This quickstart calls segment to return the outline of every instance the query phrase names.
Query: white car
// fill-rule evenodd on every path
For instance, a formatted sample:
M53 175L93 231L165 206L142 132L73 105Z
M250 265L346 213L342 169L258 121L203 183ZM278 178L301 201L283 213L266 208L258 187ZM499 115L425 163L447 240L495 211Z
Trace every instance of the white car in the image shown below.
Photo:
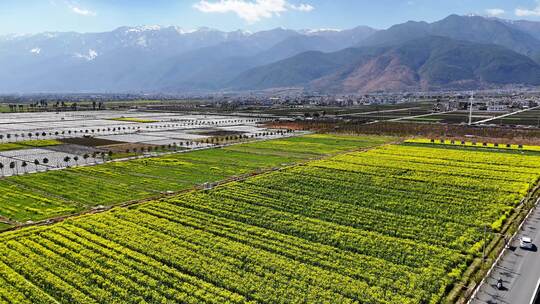
M524 249L533 249L533 245L532 240L530 237L525 237L525 236L520 238L520 247Z

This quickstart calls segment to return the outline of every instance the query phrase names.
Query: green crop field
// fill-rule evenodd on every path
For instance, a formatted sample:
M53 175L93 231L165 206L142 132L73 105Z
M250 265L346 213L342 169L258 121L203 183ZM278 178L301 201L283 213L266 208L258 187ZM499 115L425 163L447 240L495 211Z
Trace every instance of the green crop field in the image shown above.
M406 119L401 122L429 122L452 123L467 123L469 120L469 111L452 111L454 112L440 113L434 113L431 115L420 117ZM504 114L504 113L499 112L477 111L473 112L472 121L475 122L483 120Z
M491 122L495 124L512 125L516 125L531 126L540 127L540 109L533 109L527 111L515 114L498 119Z
M432 113L432 105L427 107L413 107L410 109L403 109L399 110L399 109L387 111L383 111L379 112L378 110L367 113L359 113L351 114L350 116L358 119L375 120L383 121L386 120L399 119L414 116L422 115L426 115Z
M350 152L289 167L204 191L195 191L98 214L73 218L55 225L22 229L0 235L0 302L33 303L94 303L103 302L138 303L439 303L473 260L481 254L483 242L483 226L488 225L496 232L518 203L538 181L540 156L512 152L438 146L404 144L388 145L362 152ZM255 164L236 151L228 151L219 168L227 162L238 161L240 168L270 165L287 159L258 154L271 149L266 142L249 145ZM210 167L219 165L208 160L211 150L204 156L193 152L174 160L175 166L207 160ZM169 180L177 174L161 169L162 179ZM144 165L139 164L140 174L148 175ZM317 137L290 140L313 142ZM118 178L108 170L112 182ZM168 158L153 161L168 163ZM91 194L83 200L93 200ZM357 146L366 145L361 139ZM327 144L328 151L336 151ZM229 168L236 173L242 170Z
M425 145L430 145L452 147L464 147L482 149L490 149L527 152L540 152L540 146L523 145L511 144L497 143L470 141L450 140L433 139L434 142L431 142L432 139L419 138L405 140L405 143Z
M358 149L370 147L386 143L395 139L387 137L346 136L342 135L338 136L321 134L315 134L307 136L290 138L278 140L265 141L242 145L232 146L226 149L229 150L264 155L270 155L283 156L304 159L343 152L353 149Z
M55 140L27 140L25 141L16 142L8 143L0 143L0 151L18 150L25 149L54 146L62 144L62 142Z
M228 177L252 172L262 168L271 168L286 163L293 163L308 158L381 144L395 139L388 137L361 137L316 135L302 137L251 143L220 149L205 150L123 162L112 162L102 165L74 168L6 178L0 180L0 216L6 217L18 222L24 222L30 220L39 220L79 212L100 205L110 205L157 196L166 191L180 191L207 182L219 181Z

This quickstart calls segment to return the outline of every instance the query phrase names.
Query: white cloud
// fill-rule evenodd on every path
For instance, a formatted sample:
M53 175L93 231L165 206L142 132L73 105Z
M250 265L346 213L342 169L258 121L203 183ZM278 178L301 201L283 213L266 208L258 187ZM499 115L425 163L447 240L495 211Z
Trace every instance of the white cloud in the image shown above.
M96 16L96 13L90 10L79 7L78 6L70 5L70 9L76 14L84 16Z
M528 9L517 8L515 11L515 15L520 17L535 16L540 16L540 6L533 9L532 10Z
M494 8L490 9L486 9L486 11L487 15L493 17L497 17L505 14L507 12L503 9L497 8Z
M309 12L314 10L314 8L313 6L309 4L305 4L295 5L290 4L290 7L291 9L303 12Z
M265 18L270 18L274 16L278 16L282 13L292 10L296 11L307 12L314 10L313 6L309 4L292 4L285 0L225 0L213 1L201 0L192 6L198 10L205 13L228 13L232 12L248 22L253 23Z
M537 0L537 5L536 7L532 9L520 8L516 8L515 11L515 15L519 17L538 16L540 16L540 0Z
M78 15L85 16L95 16L98 14L97 13L91 10L84 8L80 5L79 5L78 1L74 0L64 0L65 5L74 13ZM50 0L50 3L55 6L56 4L56 0Z

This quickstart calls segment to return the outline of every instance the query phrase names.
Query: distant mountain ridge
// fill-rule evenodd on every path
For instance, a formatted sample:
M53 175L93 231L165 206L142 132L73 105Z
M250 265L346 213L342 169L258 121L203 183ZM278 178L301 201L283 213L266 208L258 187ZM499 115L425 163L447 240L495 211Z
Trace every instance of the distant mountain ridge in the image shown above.
M374 29L363 27L343 31L325 30L295 31L281 28L253 33L242 31L226 32L205 28L194 30L186 30L176 27L143 26L139 27L122 27L110 32L82 34L76 33L49 33L19 36L3 36L0 40L0 92L96 92L210 90L217 89L232 76L249 68L279 60L310 50L335 51L358 43L373 33Z
M353 93L400 90L493 87L511 85L538 86L538 63L540 59L540 22L503 20L495 18L452 15L444 19L433 23L411 21L393 26L386 30L377 30L362 26L346 30L323 29L298 31L280 28L253 33L242 31L225 32L207 28L188 30L172 26L168 27L156 26L124 27L106 33L45 33L34 35L0 36L0 93L71 92L187 92L244 91L293 87L320 92L348 92Z
M430 36L440 36L447 37L458 40L463 40L472 42L499 45L508 48L525 55L534 57L540 54L540 41L535 37L540 37L540 25L538 28L531 26L540 24L536 22L529 22L525 23L520 21L512 22L498 19L475 16L465 16L451 15L444 19L433 23L419 22L408 22L404 24L396 25L384 31L379 31L360 43L358 46L389 45L401 43L410 40ZM526 24L530 24L528 28Z
M512 85L540 86L539 77L540 41L534 37L540 34L540 23L520 21L511 21L475 16L462 16L452 15L442 20L432 23L412 21L390 27L389 29L376 32L356 45L356 49L327 54L309 52L268 65L248 70L229 83L230 88L239 90L295 87L320 92L360 93L364 92L439 89L466 89L489 88Z
M392 46L353 48L333 53L309 52L275 63L247 71L232 82L231 86L240 89L252 88L265 89L280 87L305 87L312 91L340 93L358 93L380 91L430 90L443 89L466 89L485 88L513 84L540 85L540 66L528 57L505 48L498 46L460 41L438 36L429 36Z

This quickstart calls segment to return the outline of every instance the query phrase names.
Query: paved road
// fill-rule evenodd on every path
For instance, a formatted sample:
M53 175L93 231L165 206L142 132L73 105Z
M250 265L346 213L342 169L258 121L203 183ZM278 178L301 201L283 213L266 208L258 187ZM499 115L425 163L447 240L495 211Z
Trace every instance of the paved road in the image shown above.
M478 292L474 300L471 301L472 304L480 304L485 303L529 304L540 278L540 252L538 248L531 250L526 250L519 248L519 237L525 235L531 237L535 246L540 246L540 205L536 209L522 227L522 231L518 234L518 238L511 244L511 249L507 251L484 284ZM497 290L496 283L499 277L503 279L504 283L504 290Z
M499 119L500 119L518 114L529 111L539 109L540 107L540 106L535 106L537 107L534 107L526 109L513 112L498 116L475 122L472 123L475 124L485 124L485 123Z
M396 121L407 120L411 119L427 117L432 116L446 114L451 113L456 111L452 110L450 111L440 112L436 112L425 114L411 116L395 118L396 119L392 119L388 120L393 122Z

